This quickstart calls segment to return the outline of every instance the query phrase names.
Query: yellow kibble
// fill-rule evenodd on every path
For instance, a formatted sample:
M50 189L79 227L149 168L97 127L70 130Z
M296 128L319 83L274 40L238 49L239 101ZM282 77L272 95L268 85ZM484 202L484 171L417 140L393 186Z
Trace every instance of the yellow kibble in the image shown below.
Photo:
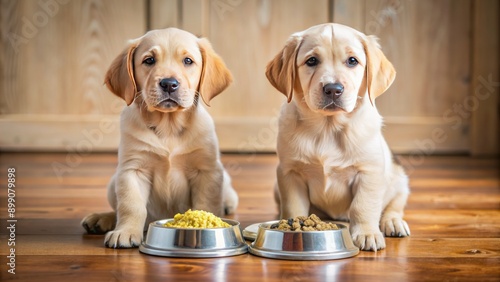
M170 221L164 224L167 227L182 228L218 228L231 227L231 225L223 221L212 213L201 210L192 210L190 209L183 214L179 213L175 215L173 221Z

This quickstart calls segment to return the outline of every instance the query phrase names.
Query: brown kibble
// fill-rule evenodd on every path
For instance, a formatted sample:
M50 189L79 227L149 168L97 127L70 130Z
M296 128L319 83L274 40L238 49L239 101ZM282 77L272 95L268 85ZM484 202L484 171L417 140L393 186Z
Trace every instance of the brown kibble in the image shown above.
M321 223L322 222L320 218L314 214L311 214L311 216L309 218L317 224L317 223Z
M305 221L304 219L304 225L309 227L313 227L315 226L315 222L314 221L310 219L306 219Z
M296 218L300 221L304 221L308 219L308 217L306 216L299 216Z
M315 231L314 227L307 226L303 226L302 229L304 231Z
M322 223L318 223L316 226L316 229L320 231L325 230L326 230L326 224Z
M284 225L283 226L279 226L279 230L289 231L290 230L290 226Z
M319 217L312 213L309 217L303 216L298 216L294 218L286 219L281 219L278 224L273 224L270 229L276 229L284 231L315 231L330 230L334 230L339 229L337 225L333 223L329 222L323 222Z
M329 222L328 225L328 229L331 230L338 230L339 228L336 224Z

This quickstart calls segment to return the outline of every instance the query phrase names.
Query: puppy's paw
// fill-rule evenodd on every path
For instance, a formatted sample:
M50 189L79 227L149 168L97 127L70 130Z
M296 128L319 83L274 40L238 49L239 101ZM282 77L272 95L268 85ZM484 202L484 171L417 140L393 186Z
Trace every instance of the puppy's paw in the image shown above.
M375 251L380 250L385 248L385 240L383 235L380 231L378 227L373 227L369 225L365 224L351 224L351 234L355 245L362 250L367 251Z
M110 212L108 213L94 213L87 216L81 221L81 224L89 234L104 234L109 231L115 229L116 219L116 212Z
M108 232L105 237L105 241L104 242L106 247L111 248L133 248L137 247L141 244L143 236L142 230L120 229L121 230L116 230Z
M395 217L391 218L383 217L381 221L381 229L387 237L405 237L410 235L410 230L408 224L403 219L399 217Z

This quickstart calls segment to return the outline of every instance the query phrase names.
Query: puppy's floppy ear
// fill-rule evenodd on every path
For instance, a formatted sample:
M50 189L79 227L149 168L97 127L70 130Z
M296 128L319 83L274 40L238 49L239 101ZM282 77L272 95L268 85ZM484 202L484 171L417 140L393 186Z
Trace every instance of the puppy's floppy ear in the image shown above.
M367 36L362 39L365 51L367 63L366 64L366 75L369 98L372 105L374 105L374 100L388 89L395 79L396 72L392 64L385 56L381 50L376 38L373 36Z
M133 101L137 92L137 87L134 76L134 72L133 59L135 50L139 44L140 40L136 39L137 40L130 41L128 46L117 56L111 64L105 76L105 84L111 92L125 100L129 106Z
M203 59L201 76L198 88L198 91L206 105L209 106L210 100L219 94L225 89L227 88L232 81L232 76L225 64L220 56L216 54L208 40L204 38L198 40L199 48Z
M302 37L297 35L292 35L287 41L284 47L268 64L266 68L266 76L271 84L279 91L286 96L289 103L292 99L296 76L296 60L298 51L302 42Z

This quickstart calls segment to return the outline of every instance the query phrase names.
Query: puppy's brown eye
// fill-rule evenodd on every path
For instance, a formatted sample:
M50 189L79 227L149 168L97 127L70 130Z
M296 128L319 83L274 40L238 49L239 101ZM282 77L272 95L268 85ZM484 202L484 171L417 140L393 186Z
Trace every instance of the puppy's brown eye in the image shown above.
M311 67L315 66L319 64L319 60L315 57L313 57L309 58L306 62L306 65L310 67Z
M143 60L143 64L149 65L150 66L155 64L155 59L152 57L147 57L147 58Z
M353 67L357 65L358 63L357 59L353 57L349 57L346 62L347 66L349 67Z
M191 58L187 57L183 60L183 61L185 65L189 65L193 64L193 60Z

